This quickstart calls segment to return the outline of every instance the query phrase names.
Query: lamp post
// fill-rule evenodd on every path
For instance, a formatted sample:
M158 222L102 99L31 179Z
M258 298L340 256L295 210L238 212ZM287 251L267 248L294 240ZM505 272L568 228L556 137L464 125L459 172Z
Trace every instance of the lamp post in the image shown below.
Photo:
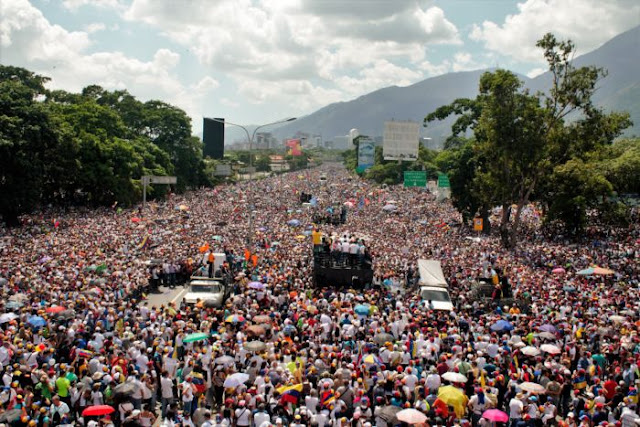
M253 168L253 154L252 150L253 146L253 141L258 130L265 127L277 124L289 122L296 120L297 118L293 117L261 125L255 128L251 135L245 126L224 120L220 120L213 118L212 120L222 123L242 128L246 134L249 144L249 179L252 180ZM254 233L253 219L254 201L253 192L251 187L248 192L249 216L249 233L247 239L248 247L251 247Z

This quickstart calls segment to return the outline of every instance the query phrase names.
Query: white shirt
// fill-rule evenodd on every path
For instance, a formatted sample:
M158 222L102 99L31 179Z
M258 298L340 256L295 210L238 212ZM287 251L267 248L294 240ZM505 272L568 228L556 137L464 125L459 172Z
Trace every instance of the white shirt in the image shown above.
M509 403L509 415L510 419L517 419L521 418L524 405L523 406L523 402L518 399L514 398L512 398Z
M160 382L162 398L169 399L173 398L173 384L171 379L167 377L162 377Z

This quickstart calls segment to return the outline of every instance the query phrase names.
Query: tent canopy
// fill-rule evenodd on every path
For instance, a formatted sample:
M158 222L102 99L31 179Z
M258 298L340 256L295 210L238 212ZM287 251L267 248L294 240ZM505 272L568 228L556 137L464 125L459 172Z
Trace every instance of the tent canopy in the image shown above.
M440 261L436 260L432 260L418 259L418 268L420 277L419 282L419 286L425 286L448 287L447 281L446 281L442 270Z

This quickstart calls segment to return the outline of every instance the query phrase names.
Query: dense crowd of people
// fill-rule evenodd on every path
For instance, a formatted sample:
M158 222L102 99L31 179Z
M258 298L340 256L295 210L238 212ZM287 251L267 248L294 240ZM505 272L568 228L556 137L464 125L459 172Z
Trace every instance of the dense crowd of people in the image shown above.
M146 209L120 209L48 211L24 217L22 228L2 229L0 245L0 424L19 426L148 426L155 424L190 426L324 426L467 425L555 426L638 425L639 345L640 228L637 223L625 230L592 230L578 243L540 233L535 208L525 213L526 232L515 250L504 250L496 237L481 237L461 226L454 208L423 189L378 186L351 176L342 167L330 167L192 192L149 204ZM151 288L178 286L199 269L208 269L206 253L225 253L224 269L231 274L233 291L222 308L181 304L150 305L145 296ZM369 253L375 273L374 282L361 291L312 283L313 243L330 241ZM418 258L441 260L456 310L450 312L434 311L420 301L416 287ZM516 299L530 301L526 311L495 298L472 298L478 279L490 278L498 270ZM313 218L337 202L348 207L345 224L312 224ZM315 195L314 205L301 203L300 192ZM338 256L337 246L328 249Z

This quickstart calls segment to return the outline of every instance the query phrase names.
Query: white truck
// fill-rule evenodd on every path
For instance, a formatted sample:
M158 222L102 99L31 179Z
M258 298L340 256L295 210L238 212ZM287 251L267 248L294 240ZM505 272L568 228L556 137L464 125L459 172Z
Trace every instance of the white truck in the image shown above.
M448 290L448 284L443 274L440 261L420 259L418 262L418 267L419 279L418 283L420 287L420 296L424 304L429 308L436 310L453 311L453 305Z
M194 305L200 302L205 306L217 308L222 307L229 294L229 288L224 279L220 278L211 278L200 276L192 276L189 285L189 290L183 297L187 305Z

